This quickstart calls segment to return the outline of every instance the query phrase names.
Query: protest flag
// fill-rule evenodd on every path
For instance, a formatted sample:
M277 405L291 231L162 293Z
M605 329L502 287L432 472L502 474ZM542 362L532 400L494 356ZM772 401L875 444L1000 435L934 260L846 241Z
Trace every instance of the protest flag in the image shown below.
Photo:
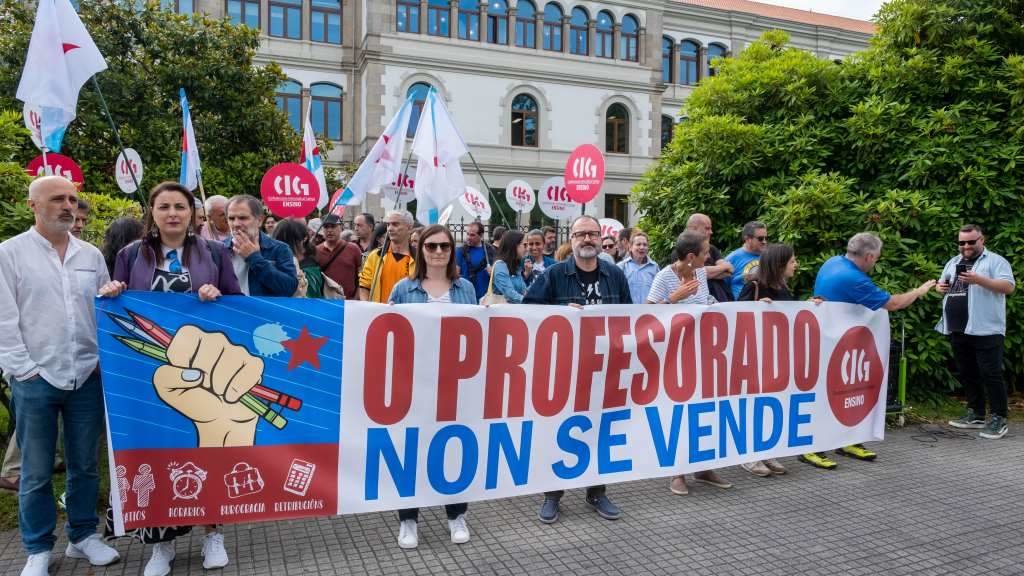
M401 179L400 174L404 152L406 136L412 113L412 98L406 100L402 107L393 118L352 177L347 182L343 192L338 198L336 205L359 205L368 193L375 194L380 192L381 187Z
M181 166L179 178L179 183L192 191L199 187L205 204L205 194L202 189L200 160L189 106L184 88L179 88L179 94L182 111L183 123L181 154Z
M320 150L312 127L310 115L312 106L308 106L306 112L301 153L301 162L314 176L318 184L319 190L317 205L317 209L323 209L326 205L329 199L330 194L327 188Z
M459 160L468 150L445 105L437 96L437 92L433 88L427 93L413 145L413 153L417 158L417 167L415 183L418 217L424 223L437 223L438 212L464 193L466 184Z

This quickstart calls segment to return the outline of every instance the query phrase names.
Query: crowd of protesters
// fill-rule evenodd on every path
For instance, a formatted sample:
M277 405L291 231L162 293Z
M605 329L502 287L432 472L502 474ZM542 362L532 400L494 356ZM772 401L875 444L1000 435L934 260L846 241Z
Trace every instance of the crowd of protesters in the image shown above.
M568 242L558 246L556 230L549 227L523 232L494 227L488 239L479 221L466 226L464 243L458 247L449 228L435 224L419 229L409 211L389 210L379 224L371 214L357 214L349 231L335 214L307 221L268 216L258 198L212 196L200 204L184 186L166 181L151 190L144 221L124 217L109 224L99 249L79 239L90 213L73 185L58 176L34 179L27 197L36 222L29 230L0 244L0 304L7 313L0 318L0 367L11 386L17 429L5 456L0 487L19 492L19 525L28 560L22 575L46 575L58 516L51 483L55 469L67 468L67 555L100 566L116 562L119 554L96 533L99 480L97 453L105 416L99 374L93 296L114 297L126 290L189 293L205 303L229 295L355 299L389 304L529 304L579 307L601 304L682 304L706 306L734 301L767 303L796 300L791 284L798 265L792 246L770 243L767 224L755 221L742 226L742 244L726 256L712 243L712 220L704 214L691 215L664 267L649 258L649 238L642 230L627 228L615 235L603 235L598 220L584 215L571 222ZM869 274L882 256L882 239L870 232L850 237L844 253L832 257L818 270L811 298L814 302L844 302L893 311L906 308L933 289L944 296L938 331L949 336L958 374L969 401L964 415L949 424L960 429L979 429L981 438L998 439L1007 433L1007 391L1001 370L1006 328L1005 299L1016 288L1009 262L986 247L982 228L968 224L958 230L957 253L945 264L941 276L904 293L892 294L876 285ZM175 538L192 530L190 525L137 531L133 536L154 546L144 572L146 576L170 574ZM202 548L204 568L220 568L230 561L219 527L206 525ZM613 521L623 514L600 485L585 490L585 502L602 517ZM418 546L417 509L399 511L398 545L404 549ZM466 503L445 506L453 543L469 541ZM558 520L563 491L545 493L537 516L548 525ZM757 477L785 474L786 468L774 458L742 465ZM695 480L724 489L733 486L713 469L695 474ZM857 443L835 452L860 460L874 460L876 453ZM801 455L802 461L828 470L837 466L824 452ZM681 475L671 478L668 489L677 496L689 493L686 479ZM56 448L62 427L64 454L61 463Z

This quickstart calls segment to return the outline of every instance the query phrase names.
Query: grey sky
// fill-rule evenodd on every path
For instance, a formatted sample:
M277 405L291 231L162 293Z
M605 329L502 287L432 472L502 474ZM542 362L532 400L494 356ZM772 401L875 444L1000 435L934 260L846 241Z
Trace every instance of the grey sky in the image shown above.
M864 20L870 20L884 2L880 0L755 0L760 2L823 13L849 17Z

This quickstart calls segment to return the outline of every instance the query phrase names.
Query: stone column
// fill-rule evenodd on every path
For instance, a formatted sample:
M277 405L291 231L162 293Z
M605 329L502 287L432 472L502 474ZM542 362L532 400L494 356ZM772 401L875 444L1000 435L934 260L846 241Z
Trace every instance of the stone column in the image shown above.
M517 16L517 8L512 7L508 9L508 19L507 24L508 34L507 32L508 40L508 45L513 46L516 44Z
M449 11L449 38L458 38L458 4L459 0L450 0Z
M427 34L428 32L427 28L428 22L428 0L419 0L419 32L422 34Z
M647 56L646 52L647 44L647 36L645 27L640 27L638 31L637 44L637 51L640 65L646 65L647 61Z
M570 16L563 16L562 29L562 53L570 53L570 46L569 37L571 33L570 24Z
M544 22L542 9L535 12L535 49L539 50L543 50L543 42Z
M486 0L482 0L479 6L479 23L478 40L483 43L486 42L487 34L487 14L488 4Z
M587 49L587 55L593 55L596 53L594 43L595 45L595 29L596 21L593 19L589 19L587 23Z
M671 77L675 79L673 84L682 84L680 66L681 62L680 55L680 44L673 40L674 44L671 61L672 61L673 70Z
M626 60L627 54L623 53L619 53L621 42L621 24L617 22L614 26L612 52L611 57L614 59L619 59Z
M301 8L300 39L309 40L312 38L311 27L311 2L303 2Z

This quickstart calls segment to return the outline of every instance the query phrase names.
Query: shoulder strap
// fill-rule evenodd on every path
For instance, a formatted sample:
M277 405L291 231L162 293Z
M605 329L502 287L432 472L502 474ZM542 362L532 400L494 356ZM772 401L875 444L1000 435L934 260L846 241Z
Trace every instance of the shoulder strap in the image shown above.
M331 256L324 265L320 267L322 270L326 270L333 262L348 246L348 242L344 245L339 244L339 246L332 252Z

